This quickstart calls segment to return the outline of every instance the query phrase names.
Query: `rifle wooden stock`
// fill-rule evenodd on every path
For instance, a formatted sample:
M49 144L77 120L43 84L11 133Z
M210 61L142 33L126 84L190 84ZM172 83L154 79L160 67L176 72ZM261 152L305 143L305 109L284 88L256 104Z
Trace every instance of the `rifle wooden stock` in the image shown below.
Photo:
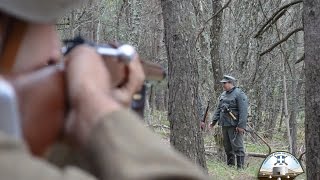
M228 113L232 118L233 120L237 120L237 119L234 114L230 111L228 111Z
M46 67L40 68L34 71L7 77L7 78L12 84L17 93L20 115L22 122L22 130L25 141L27 142L32 153L39 156L43 155L47 148L62 137L65 120L68 110L68 101L66 91L66 87L65 70L59 66L51 65ZM111 74L112 84L113 87L117 87L127 79L128 74L127 69L124 63L120 63L116 61L106 61L106 65ZM165 77L165 73L162 67L156 64L143 62L142 64L146 75L146 79L151 80L161 80Z
M207 117L210 105L210 101L208 101L208 104L205 111L202 122L204 122L204 124L205 124L203 129L201 128L204 132L205 131L207 130Z
M146 80L154 80L159 81L163 80L166 76L166 74L162 66L158 64L153 63L145 61L141 61L145 75L146 75Z

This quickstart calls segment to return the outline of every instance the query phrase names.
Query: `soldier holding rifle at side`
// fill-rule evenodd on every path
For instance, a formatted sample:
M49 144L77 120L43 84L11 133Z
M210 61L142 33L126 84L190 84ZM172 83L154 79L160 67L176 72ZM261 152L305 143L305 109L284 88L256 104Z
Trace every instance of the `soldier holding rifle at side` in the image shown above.
M235 157L236 155L237 167L238 169L242 169L244 167L245 151L243 142L243 138L246 127L247 122L248 110L248 100L246 95L239 87L235 87L236 79L233 77L225 74L223 78L220 82L224 84L223 85L224 92L220 95L218 105L213 116L213 120L210 126L211 128L215 126L217 122L222 127L224 146L227 157L227 165L231 166L235 166Z
M207 179L199 168L173 149L161 144L160 138L156 137L151 131L146 128L138 116L129 109L132 97L141 87L145 78L142 66L136 52L127 62L126 81L120 86L115 86L114 79L114 68L106 67L105 62L113 62L121 66L116 57L102 58L95 48L87 44L76 45L65 57L61 53L60 41L55 26L56 19L85 1L77 0L0 0L0 72L2 85L0 91L4 93L10 91L20 83L21 86L31 83L33 91L27 91L21 96L17 92L19 108L21 109L21 121L17 121L16 111L8 111L4 109L13 108L15 104L13 100L10 107L1 106L0 133L0 178L7 180L64 180L85 180L102 179L123 180L132 179L136 180L159 179ZM46 148L56 141L63 136L70 146L81 151L92 171L88 172L72 166L61 169L49 163L43 158ZM35 108L39 103L38 95L45 94L45 99L51 90L56 90L66 95L61 104L68 104L68 108L55 111L49 107L38 106L39 109ZM22 81L27 73L40 72L28 81ZM42 82L41 77L52 73L57 76ZM57 120L66 109L67 113L62 122ZM10 87L11 80L17 77L19 80ZM59 89L54 82L62 82L63 86ZM58 99L49 99L51 104L56 103ZM63 58L64 66L57 66ZM40 81L48 86L31 82ZM14 100L12 93L7 93L10 98ZM46 91L40 90L47 87ZM23 101L25 106L21 105Z

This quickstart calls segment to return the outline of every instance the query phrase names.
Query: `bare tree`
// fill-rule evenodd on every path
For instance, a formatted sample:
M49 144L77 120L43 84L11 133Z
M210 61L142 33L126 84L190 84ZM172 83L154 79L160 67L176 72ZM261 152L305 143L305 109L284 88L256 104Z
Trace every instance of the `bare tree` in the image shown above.
M213 0L212 2L212 6L213 14L216 15L212 18L211 33L210 31L211 43L211 52L210 50L212 68L213 72L214 86L214 90L215 94L214 98L218 100L219 93L223 92L222 91L222 88L220 83L220 79L221 79L223 74L222 72L221 61L221 57L219 49L221 43L222 23L222 13L217 14L222 7L221 2L222 4L221 0ZM221 128L218 128L216 134L215 139L218 146L217 148L218 156L219 159L224 160L225 154L223 147L222 130Z
M196 163L206 169L206 164L204 152L204 144L199 125L200 120L196 108L198 92L198 74L197 63L195 60L195 51L194 47L195 41L194 27L192 23L192 19L194 15L192 10L193 8L192 2L181 0L162 0L161 3L163 14L165 33L165 41L168 59L168 75L169 97L168 116L170 123L170 131L171 129L170 140L171 144L178 150L184 154Z
M319 94L320 90L320 78L319 74L320 70L320 54L319 50L320 42L320 1L312 0L304 0L304 38L305 42L304 46L305 50L305 74L306 78L305 91L305 101L306 105L305 112L306 115L305 124L306 156L307 176L307 180L320 179L320 169L319 171L320 163L320 130L320 113L319 109L320 105L320 98Z

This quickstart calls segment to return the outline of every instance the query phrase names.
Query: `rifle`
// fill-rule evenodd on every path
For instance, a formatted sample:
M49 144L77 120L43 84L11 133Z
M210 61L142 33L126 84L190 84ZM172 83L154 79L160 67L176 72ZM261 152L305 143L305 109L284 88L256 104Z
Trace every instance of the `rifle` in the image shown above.
M17 110L20 117L22 133L21 133L24 139L29 145L31 152L35 155L43 155L48 147L59 140L63 138L63 131L65 120L69 107L66 92L66 85L64 64L62 63L38 68L32 71L18 74L13 74L5 76L7 80L12 86L15 91L16 97L18 104ZM114 88L121 86L128 78L128 70L126 64L130 63L131 59L136 52L132 46L128 45L124 45L117 47L113 45L98 45L90 43L78 38L78 39L67 41L64 50L63 49L65 55L78 45L83 44L87 44L95 48L105 61L106 66L110 72L111 76L112 84ZM146 80L154 80L158 81L165 78L165 72L161 66L150 62L142 61L142 65L146 76ZM143 103L133 103L135 109L143 113L143 107L140 106L145 104ZM141 100L145 95L140 93L141 97L136 100Z
M227 105L224 105L224 108L226 112L230 115L233 120L237 120L237 119L230 109Z
M202 122L204 122L205 126L204 124L204 128L201 127L202 130L205 131L207 130L207 117L210 103L210 101L208 101L208 104L205 111Z

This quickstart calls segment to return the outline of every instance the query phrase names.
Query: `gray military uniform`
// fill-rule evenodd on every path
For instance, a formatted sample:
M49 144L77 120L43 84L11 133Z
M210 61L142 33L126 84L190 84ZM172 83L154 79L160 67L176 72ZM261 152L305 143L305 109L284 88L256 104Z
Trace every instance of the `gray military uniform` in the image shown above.
M248 99L245 93L238 87L235 87L228 91L224 91L219 98L219 102L216 110L214 114L212 123L214 124L218 122L219 125L222 126L225 151L227 155L228 159L228 165L234 165L234 155L238 157L242 157L243 160L245 155L243 140L243 134L235 132L235 128L237 127L245 129L246 127L248 112ZM236 118L235 120L231 117L226 108L228 108Z

